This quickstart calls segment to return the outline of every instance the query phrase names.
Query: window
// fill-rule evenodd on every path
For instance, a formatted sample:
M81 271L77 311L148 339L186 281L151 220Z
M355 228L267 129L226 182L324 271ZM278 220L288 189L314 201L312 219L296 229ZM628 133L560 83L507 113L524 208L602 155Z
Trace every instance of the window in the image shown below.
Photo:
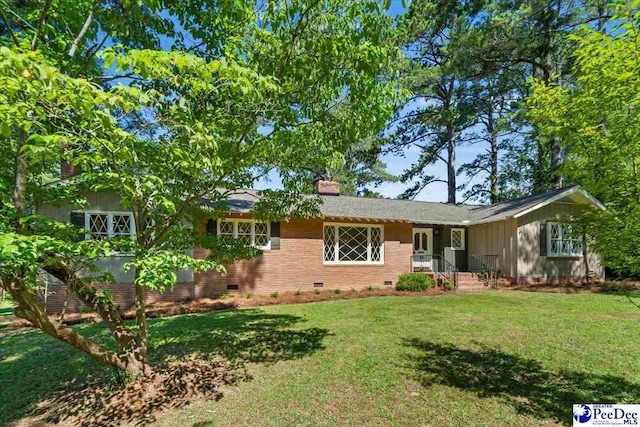
M384 247L383 242L383 226L361 226L333 224L324 224L323 237L323 257L324 263L370 264L382 264Z
M248 246L254 246L261 249L270 249L271 244L270 231L270 223L258 222L251 220L229 219L218 220L218 235L231 237L239 240Z
M87 237L92 239L99 240L115 237L122 237L133 236L135 233L135 225L132 213L112 212L85 212L85 227L90 233Z
M583 256L583 239L581 235L575 234L572 230L571 225L567 224L552 222L547 222L547 256Z
M461 228L451 228L451 248L454 250L465 250L465 229Z

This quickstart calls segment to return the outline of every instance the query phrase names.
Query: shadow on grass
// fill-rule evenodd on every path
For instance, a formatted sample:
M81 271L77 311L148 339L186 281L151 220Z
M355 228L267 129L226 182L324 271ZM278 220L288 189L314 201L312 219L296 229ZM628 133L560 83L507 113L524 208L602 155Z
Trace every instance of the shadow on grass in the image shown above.
M439 384L473 392L482 397L495 397L504 400L522 414L545 420L551 419L567 424L571 424L572 403L631 403L637 400L640 395L640 385L615 376L592 374L570 371L547 371L540 362L488 348L476 351L457 347L453 345L444 345L418 339L407 340L405 345L419 351L417 355L413 353L409 356L415 373L415 378L424 388Z
M0 335L0 369L3 373L0 383L3 396L0 400L0 425L19 419L28 413L27 425L37 421L90 425L146 424L153 421L159 410L184 406L195 396L216 399L220 397L219 386L244 378L244 368L247 363L270 363L301 358L323 349L323 340L330 333L326 329L298 327L305 319L289 315L268 314L258 308L154 319L150 323L150 337L149 354L153 364L157 367L159 375L143 387L123 387L114 380L114 370L100 366L87 356L35 330L18 331ZM96 337L100 341L109 340L104 325L88 325L80 327L84 334Z
M2 306L4 307L0 307L0 318L2 317L9 316L13 316L14 314L14 307L10 306Z

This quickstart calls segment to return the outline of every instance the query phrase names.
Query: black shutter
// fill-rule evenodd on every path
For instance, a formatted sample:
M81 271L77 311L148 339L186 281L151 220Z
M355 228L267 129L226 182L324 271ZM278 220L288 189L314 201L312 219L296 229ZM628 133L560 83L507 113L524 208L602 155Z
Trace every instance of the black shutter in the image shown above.
M81 211L80 212L76 211L74 212L70 212L70 223L76 227L79 228L84 229L85 227L85 213ZM80 234L77 238L77 240L81 240L85 239L87 237L84 235L80 236ZM76 240L76 239L75 236L73 240Z
M75 211L77 212L71 212L70 215L70 223L77 227L81 228L85 228L85 213L83 212L79 212Z
M206 234L209 235L217 235L217 220L213 219L208 219L206 223Z
M271 222L270 228L271 236L271 249L274 250L280 250L280 222Z
M542 256L547 256L547 223L545 222L540 222L540 230L539 255Z

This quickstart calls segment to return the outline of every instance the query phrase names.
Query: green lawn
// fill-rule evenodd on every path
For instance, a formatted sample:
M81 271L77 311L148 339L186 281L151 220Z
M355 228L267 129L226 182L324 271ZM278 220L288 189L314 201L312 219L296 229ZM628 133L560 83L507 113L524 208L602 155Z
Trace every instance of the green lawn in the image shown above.
M572 402L636 402L640 400L640 311L620 296L598 294L554 294L511 292L489 292L427 297L388 297L281 306L182 316L153 320L151 333L153 355L219 352L232 361L247 362L252 379L226 388L224 397L218 402L199 402L158 416L157 424L166 426L313 425L512 425L569 424ZM105 375L105 369L97 367L91 360L34 330L0 331L0 424L15 420L53 391L74 379ZM104 334L102 324L82 327L97 335Z

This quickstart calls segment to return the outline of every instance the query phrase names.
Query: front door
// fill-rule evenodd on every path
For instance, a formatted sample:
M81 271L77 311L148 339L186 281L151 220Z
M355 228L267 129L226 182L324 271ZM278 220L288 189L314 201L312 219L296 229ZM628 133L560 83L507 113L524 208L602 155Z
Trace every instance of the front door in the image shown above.
M414 272L417 268L419 270L433 270L433 228L413 228L413 266Z

